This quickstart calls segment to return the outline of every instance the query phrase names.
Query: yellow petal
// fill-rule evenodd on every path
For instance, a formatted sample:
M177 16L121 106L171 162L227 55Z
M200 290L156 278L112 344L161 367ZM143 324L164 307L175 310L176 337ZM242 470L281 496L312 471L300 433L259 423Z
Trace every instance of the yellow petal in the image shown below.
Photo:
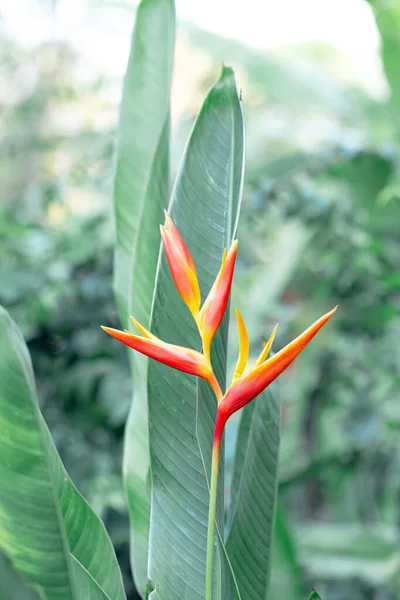
M238 327L239 341L239 356L234 375L232 380L234 381L240 378L247 364L248 357L249 353L249 340L245 324L243 319L238 309L236 309L236 314Z
M156 337L136 320L135 318L131 316L130 318L138 331L146 338L151 339L155 339Z
M257 367L263 363L266 359L270 351L277 331L278 325L277 323L276 325L268 340L265 344L265 345L256 362L253 368Z
M225 265L225 264L227 257L227 250L228 249L224 248L222 262L221 267L222 269Z

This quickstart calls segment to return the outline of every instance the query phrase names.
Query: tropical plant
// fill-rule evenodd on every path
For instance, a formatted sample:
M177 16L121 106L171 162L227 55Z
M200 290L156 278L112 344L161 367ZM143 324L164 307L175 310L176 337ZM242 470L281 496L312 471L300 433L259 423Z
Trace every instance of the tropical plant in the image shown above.
M211 288L201 308L200 289L195 265L191 254L170 216L166 213L166 227L161 227L164 250L176 288L195 321L201 341L202 352L162 341L131 317L134 326L143 336L138 336L126 330L121 331L106 327L102 328L113 337L142 354L176 370L205 380L213 391L217 405L213 429L211 473L204 460L207 449L198 433L197 439L202 456L209 494L206 559L206 600L212 600L214 596L213 570L219 471L222 460L221 453L222 439L227 419L258 396L260 402L267 404L270 399L262 397L262 393L293 361L335 312L336 308L322 317L297 338L267 361L275 336L276 326L252 368L245 374L249 353L249 340L245 324L238 310L237 315L240 347L238 360L231 384L223 394L211 360L211 344L221 324L228 303L237 251L237 241L233 242L228 253L224 250L221 267ZM249 480L241 485L243 497L230 509L234 511L225 551L224 542L224 522L217 524L218 545L232 570L232 588L229 595L236 594L238 598L251 597L247 589L250 583L253 598L260 591L260 596L267 594L268 578L268 568L246 572L242 562L249 562L248 553L252 558L254 564L263 552L262 541L270 545L271 529L268 522L274 518L269 515L257 536L250 532L253 518L248 512L251 504L247 488L252 484ZM161 383L157 385L159 399L167 396L169 388ZM248 445L250 434L249 430L239 438L238 443ZM241 479L249 465L242 463L238 469L238 475ZM218 597L227 594L224 586L219 583L216 593ZM189 463L186 467L186 477L192 480L193 476ZM186 389L184 378L175 389ZM272 495L271 510L275 510L275 494ZM198 391L198 406L205 399ZM259 440L257 450L261 450L265 440ZM267 534L260 533L267 523ZM217 568L216 581L220 582L220 575ZM257 471L253 471L252 478L257 479ZM180 528L183 524L175 523L174 528ZM161 589L160 596L167 597ZM223 512L225 503L221 500ZM157 589L157 580L153 580ZM248 546L252 547L249 553Z
M398 587L396 387L397 152L393 139L390 148L380 145L397 118L396 10L377 1L372 2L383 40L384 65L393 94L390 121L382 103L361 94L306 79L265 56L199 32L189 32L215 58L230 57L247 69L246 103L248 103L250 169L239 234L241 250L233 299L243 310L252 347L256 347L272 313L284 328L298 314L297 329L323 305L338 299L342 307L334 326L304 356L299 369L283 381L285 399L293 397L293 404L283 407L285 431L278 475L280 409L275 383L233 418L222 446L216 495L217 546L207 553L206 532L214 523L207 517L216 404L207 382L173 371L131 351L129 355L134 393L125 436L124 481L131 522L131 566L141 596L204 598L207 563L214 554L214 593L225 598L287 598L299 600L313 583L334 597L372 598L376 588L390 595ZM109 134L86 133L70 139L40 137L46 110L60 93L56 81L67 61L61 51L52 76L38 80L37 95L20 103L7 128L23 123L15 138L4 140L2 171L11 200L0 213L2 241L1 299L22 327L34 362L41 405L58 450L75 483L105 520L122 566L127 591L127 525L117 471L121 438L129 400L128 362L119 345L110 343L97 326L101 323L118 323L107 287L111 272L111 242L107 209L96 218L75 219L69 228L46 227L26 211L38 195L52 212L62 192L60 180L17 178L17 186L9 184L22 168L15 156L22 155L24 165L49 148L74 143L76 148L96 148L100 167L107 166L110 152ZM170 196L169 100L174 49L174 4L167 0L144 0L139 7L125 82L117 146L114 199L116 223L114 287L122 326L131 329L131 313L160 339L201 352L201 335L170 276L181 262L160 251L159 225L168 206L195 259L203 306L219 270L224 248L229 248L235 235L243 182L243 119L233 73L227 68L209 94L196 122ZM1 312L0 467L0 598L123 598L121 579L110 541L99 520L68 479L39 410L28 352L17 329L5 312ZM293 137L293 120L310 110L326 112L341 126L324 151L313 153L297 147ZM211 348L211 364L224 391L226 369L236 344L227 345L228 309ZM268 116L259 106L280 106L288 109L289 134L268 138ZM246 355L247 341L241 316L239 319L241 357ZM355 146L345 140L359 132L364 142ZM93 175L72 172L80 186ZM25 135L26 117L34 124L34 135ZM189 303L196 315L197 289ZM76 91L63 88L63 96L73 98ZM276 490L279 484L281 505L276 506ZM143 339L126 332L124 340ZM247 88L256 90L254 106ZM233 389L244 363L241 359ZM386 522L380 526L374 520L379 516Z
M224 67L220 78L207 97L191 135L174 188L170 208L197 260L198 279L192 256L169 215L162 231L165 254L178 290L197 323L200 338L193 329L184 305L180 305L166 272L164 255L159 259L158 227L168 198L169 102L174 42L174 6L172 0L145 0L139 8L123 96L114 188L117 237L115 261L115 291L123 324L132 311L164 337L197 348L201 339L203 352L165 343L134 320L143 337L106 330L148 356L176 367L181 372L199 375L210 384L220 406L205 385L138 358L132 360L135 396L126 436L125 473L132 528L132 568L141 595L171 599L179 588L181 597L261 597L266 594L275 501L278 437L272 433L278 426L277 411L271 428L268 420L265 439L274 441L269 469L273 472L263 493L269 495L266 517L251 554L259 566L251 571L239 559L246 546L240 541L248 525L252 479L243 475L265 440L247 443L243 433L239 438L248 455L237 460L234 500L231 504L230 531L225 545L222 435L227 418L261 393L295 357L333 313L328 314L277 355L266 361L276 329L249 374L243 374L249 353L248 336L239 312L240 356L231 387L223 395L219 381L225 388L227 344L227 321L223 319L229 297L238 244L234 241L217 276L215 269L228 242L234 238L239 215L243 173L243 115L232 71ZM1 567L22 576L22 584L45 598L125 598L114 551L102 524L73 485L65 471L39 409L28 352L17 328L4 310L1 314L1 469L7 485L0 497L2 512L0 546L6 556ZM215 523L218 534L218 554L214 569L214 543ZM201 290L210 290L200 310ZM260 400L271 410L272 396ZM176 396L174 403L168 401L172 389ZM165 303L174 309L166 312Z

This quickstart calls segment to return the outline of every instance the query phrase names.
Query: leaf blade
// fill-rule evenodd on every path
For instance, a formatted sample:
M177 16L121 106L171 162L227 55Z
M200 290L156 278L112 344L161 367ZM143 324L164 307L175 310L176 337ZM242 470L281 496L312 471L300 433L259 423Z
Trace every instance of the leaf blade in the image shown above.
M273 384L244 409L238 433L237 448L231 489L230 526L226 547L235 573L242 600L266 600L271 566L271 549L274 530L277 490L277 479L280 427L280 404L276 384Z
M133 314L145 327L149 325L154 283L160 245L159 225L164 219L163 210L167 206L169 191L169 141L170 95L174 46L175 16L173 0L143 0L138 8L124 84L120 116L114 185L114 204L116 227L116 242L114 268L114 288L122 326L127 329L133 328L129 316ZM147 358L130 353L132 372L134 383L133 399L126 428L123 464L124 481L130 515L131 565L136 585L141 594L145 595L148 582L147 573L150 507L150 463L148 441L147 395L146 383Z
M152 600L176 598L177 590L181 599L203 600L205 588L206 543L209 494L201 450L206 449L205 460L207 464L212 442L212 421L216 406L215 400L207 389L201 411L197 412L197 398L201 396L204 386L191 378L157 363L149 362L148 394L149 400L149 423L153 484L152 516L150 534L150 576L156 586L151 595ZM170 213L192 254L196 264L203 301L219 269L224 247L229 244L235 232L242 186L243 164L243 117L232 70L224 69L220 79L207 96L192 132L173 191ZM161 257L153 308L152 331L166 341L200 349L200 339L188 310L180 299L172 281L165 258ZM217 373L224 379L226 346L220 354L215 351L226 343L227 325L226 320L213 346L212 355ZM168 555L168 567L164 562Z
M17 572L44 597L69 600L82 598L74 576L71 555L87 569L97 586L104 590L114 599L125 600L121 576L111 543L100 520L93 512L71 482L61 462L38 406L29 354L26 346L19 331L4 309L0 306L0 419L2 434L0 438L0 473L3 481L8 483L0 489L0 548L10 559Z
M153 286L159 250L148 241L159 243L158 225L163 219L163 210L167 204L169 168L169 130L170 94L174 41L175 17L173 0L142 0L138 8L124 83L117 140L116 165L114 180L114 206L116 226L116 241L114 273L114 289L123 327L132 326L129 319L130 313L134 308L138 320L148 324L151 307ZM142 268L144 259L149 262L147 271Z

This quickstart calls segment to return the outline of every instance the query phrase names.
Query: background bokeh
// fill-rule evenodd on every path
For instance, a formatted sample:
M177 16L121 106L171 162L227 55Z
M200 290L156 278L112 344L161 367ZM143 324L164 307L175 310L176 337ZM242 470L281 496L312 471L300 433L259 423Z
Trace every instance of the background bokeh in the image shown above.
M235 67L243 95L247 124L247 162L243 207L239 229L240 248L233 300L246 317L255 354L277 320L280 324L275 347L279 348L326 310L339 303L341 310L281 380L283 422L279 503L271 597L301 600L313 584L326 600L393 600L400 597L400 183L399 174L400 146L400 6L397 2L352 0L263 3L247 0L232 7L226 2L177 2L179 24L172 103L173 144L172 163L175 171L194 118L208 88L217 77L222 61ZM0 56L0 301L22 328L32 355L43 412L71 478L104 520L117 550L130 600L136 598L129 570L128 521L121 480L121 458L124 428L131 392L126 348L111 344L98 325L118 323L111 285L113 232L112 201L113 146L122 78L128 53L134 14L132 3L102 0L24 0L2 6ZM229 467L235 429L235 421L228 432L227 461ZM232 327L231 362L235 361L236 335Z

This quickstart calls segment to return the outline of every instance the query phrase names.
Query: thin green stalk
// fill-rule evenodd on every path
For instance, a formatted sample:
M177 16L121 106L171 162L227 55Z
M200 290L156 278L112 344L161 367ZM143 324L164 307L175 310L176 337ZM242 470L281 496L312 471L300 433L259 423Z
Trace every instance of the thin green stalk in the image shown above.
M218 484L218 472L220 443L214 443L212 457L211 480L209 510L208 523L207 546L206 580L206 600L212 600L213 596L213 570L214 548L214 535L215 529L216 507Z
M218 485L219 462L221 442L223 432L227 417L219 407L217 413L214 432L212 458L210 494L207 542L206 582L206 596L205 600L213 600L213 571L214 549L214 536L215 530L216 508Z

